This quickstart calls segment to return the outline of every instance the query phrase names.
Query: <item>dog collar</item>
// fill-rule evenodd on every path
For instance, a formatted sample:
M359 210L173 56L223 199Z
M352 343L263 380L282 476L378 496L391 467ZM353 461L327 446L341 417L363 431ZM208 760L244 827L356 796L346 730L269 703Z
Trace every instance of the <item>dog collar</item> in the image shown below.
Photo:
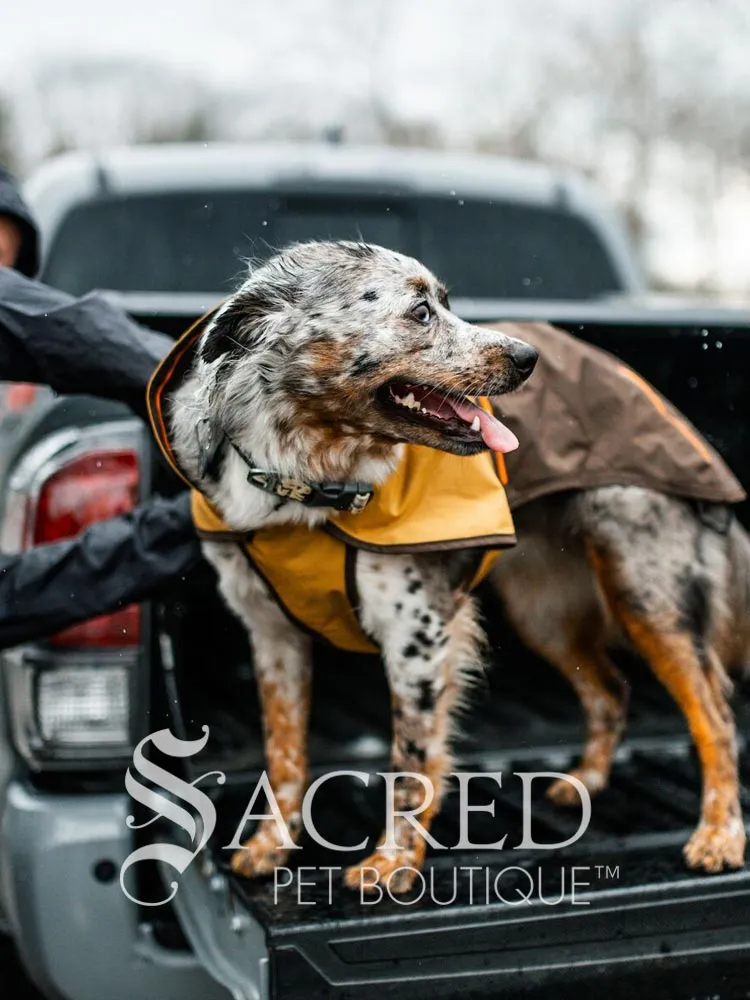
M352 513L358 513L364 510L374 495L373 485L365 482L334 482L308 481L285 476L257 467L251 457L230 440L229 442L248 467L247 482L260 490L276 496L285 501L292 500L310 507L330 507L336 510Z

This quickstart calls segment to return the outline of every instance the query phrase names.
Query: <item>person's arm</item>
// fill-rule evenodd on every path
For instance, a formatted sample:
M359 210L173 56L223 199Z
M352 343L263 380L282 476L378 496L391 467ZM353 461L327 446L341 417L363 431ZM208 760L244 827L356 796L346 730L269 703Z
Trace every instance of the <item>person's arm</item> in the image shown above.
M0 380L42 383L61 393L95 395L126 403L138 416L146 417L145 391L150 375L171 345L169 338L138 324L100 294L92 293L78 299L22 275L16 271L0 267Z
M76 538L56 543L41 545L19 555L0 555L0 649L46 636L84 620L151 597L162 587L183 577L201 561L200 545L192 523L189 494L183 493L169 500L155 498L124 515L94 524Z

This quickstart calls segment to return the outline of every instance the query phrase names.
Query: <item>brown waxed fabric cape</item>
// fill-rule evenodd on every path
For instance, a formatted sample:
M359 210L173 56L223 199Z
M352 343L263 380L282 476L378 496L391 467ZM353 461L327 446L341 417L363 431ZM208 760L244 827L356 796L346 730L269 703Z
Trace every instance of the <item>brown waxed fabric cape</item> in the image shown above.
M683 415L643 379L614 356L563 331L543 323L497 323L488 325L536 346L540 356L532 377L516 392L492 399L494 411L519 437L520 449L506 456L508 483L506 491L512 510L536 498L556 492L612 485L636 485L685 498L718 503L736 503L746 499L745 491L720 456Z
M406 445L401 461L361 513L336 513L323 526L287 525L263 528L246 534L229 529L193 482L192 516L199 535L208 540L240 545L247 560L264 580L284 614L301 629L346 651L375 653L379 650L359 626L355 566L358 550L388 553L471 549L478 555L465 586L471 590L488 574L501 549L515 544L514 528L504 488L505 470L501 457L485 452L466 458L415 445ZM150 419L161 449L176 472L189 483L172 450L164 414L170 396L188 369L207 316L180 338L152 376L147 396ZM479 401L487 409L491 408L487 399Z

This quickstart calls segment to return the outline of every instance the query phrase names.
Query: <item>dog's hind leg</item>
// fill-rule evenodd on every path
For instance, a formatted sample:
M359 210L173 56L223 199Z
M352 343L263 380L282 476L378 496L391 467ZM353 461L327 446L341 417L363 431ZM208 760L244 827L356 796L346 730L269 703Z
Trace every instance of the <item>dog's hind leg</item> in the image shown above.
M539 503L529 517L523 510L516 518L519 532L519 546L498 560L492 579L502 601L508 618L523 642L535 653L556 668L569 682L579 697L586 723L587 739L580 761L570 773L584 784L591 795L595 794L607 786L614 755L624 730L630 686L606 653L607 611L579 539L561 529L565 511L559 504L554 518L548 518L549 511ZM578 792L571 783L562 779L550 786L546 794L560 805L578 805Z
M683 851L689 866L714 872L743 865L745 832L740 809L735 726L727 700L729 681L714 646L715 618L724 601L727 577L726 537L700 523L689 504L653 492L633 488L612 487L583 494L579 500L591 562L612 609L633 644L682 709L697 749L703 770L703 794L700 824Z
M307 746L307 729L311 692L311 643L309 638L292 626L269 595L264 583L251 568L237 546L223 543L205 543L204 551L219 573L220 590L231 609L248 628L253 652L253 662L262 713L267 774L282 824L273 819L262 819L255 832L231 857L231 870L246 877L269 874L287 862L289 847L283 846L286 834L293 843L301 831L301 808L308 777Z
M416 823L429 833L431 821L439 810L451 765L450 740L455 713L469 673L479 667L481 633L473 600L453 590L441 556L399 557L358 553L357 580L361 601L360 615L365 628L382 646L391 694L393 726L391 760L392 773L407 774L393 781L391 845L386 840L389 828L373 854L344 873L348 887L365 892L377 882L386 882L391 893L406 892L413 884L424 861L426 842ZM399 813L410 811L417 817L415 825Z
M572 685L579 697L586 721L587 739L579 764L570 771L570 775L581 781L592 796L607 787L615 753L624 733L630 686L610 659L602 645L594 649L588 641L579 646L572 643L565 653L550 661ZM547 788L547 796L559 805L579 805L579 795L570 782L560 779Z
M579 763L568 773L583 783L591 796L607 788L615 752L620 743L625 727L629 690L629 685L607 654L603 646L596 646L587 639L577 639L569 634L567 644L553 647L535 646L532 636L526 641L531 649L547 659L570 683L579 697L586 724L586 741ZM558 805L579 806L580 799L575 787L564 779L558 779L547 790L547 796Z

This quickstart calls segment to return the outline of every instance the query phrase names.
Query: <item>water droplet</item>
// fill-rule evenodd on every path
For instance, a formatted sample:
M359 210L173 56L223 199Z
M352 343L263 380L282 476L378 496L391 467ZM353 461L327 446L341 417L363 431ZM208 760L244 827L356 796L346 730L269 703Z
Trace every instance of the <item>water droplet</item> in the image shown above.
M451 189L449 193L451 197L455 197L456 195L456 191Z
M704 343L701 345L703 350L707 350L708 348L708 344L706 343Z
M694 389L698 387L698 380L697 378L693 376L688 379L688 386L692 389Z
M716 348L720 350L721 349L723 348L723 342L718 340L715 343Z
M702 329L701 332L701 336L706 337L708 336L708 330L706 329Z
M465 200L463 199L459 199L458 201L458 205L462 207L463 206L465 205Z
M267 220L262 220L261 222L261 226L266 227L268 224Z

